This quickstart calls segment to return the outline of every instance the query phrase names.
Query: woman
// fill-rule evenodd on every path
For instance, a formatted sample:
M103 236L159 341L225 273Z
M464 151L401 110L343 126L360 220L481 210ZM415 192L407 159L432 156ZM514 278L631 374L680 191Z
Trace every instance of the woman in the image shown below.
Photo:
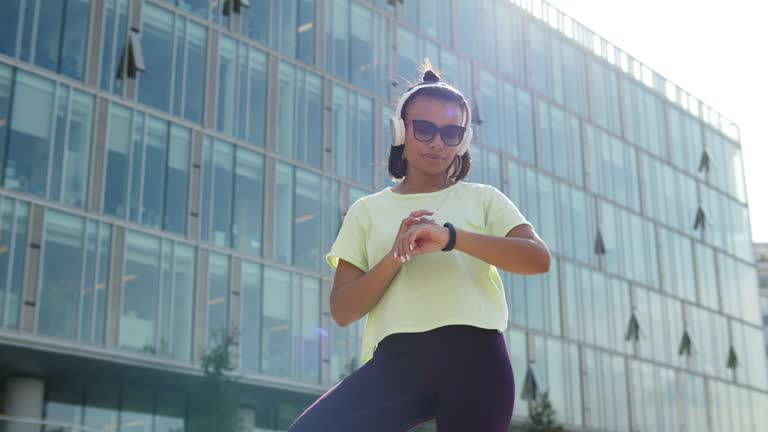
M363 338L363 366L322 396L295 421L289 432L405 431L434 417L439 432L507 432L514 406L514 377L502 332L507 327L508 311L498 269L521 274L547 273L550 263L550 252L529 223L508 198L492 186L462 182L470 168L471 114L466 99L454 88L442 82L434 72L426 70L422 82L410 88L400 100L391 123L393 139L389 160L389 172L400 184L354 202L326 259L336 271L330 302L332 318L342 327L368 315Z

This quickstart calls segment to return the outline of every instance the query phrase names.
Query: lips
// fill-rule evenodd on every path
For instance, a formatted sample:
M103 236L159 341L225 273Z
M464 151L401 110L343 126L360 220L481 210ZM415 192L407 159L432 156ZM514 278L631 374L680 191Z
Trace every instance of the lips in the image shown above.
M433 160L442 160L443 158L442 156L433 154L423 154L422 157Z

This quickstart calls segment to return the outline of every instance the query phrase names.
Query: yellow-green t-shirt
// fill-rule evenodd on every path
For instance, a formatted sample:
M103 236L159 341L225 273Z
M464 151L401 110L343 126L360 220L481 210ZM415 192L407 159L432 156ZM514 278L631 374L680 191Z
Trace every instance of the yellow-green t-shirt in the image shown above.
M448 252L439 251L416 256L402 266L377 304L369 311L364 331L361 357L365 362L371 359L377 344L386 336L394 333L421 332L452 324L465 324L482 328L504 330L508 321L508 310L501 278L495 266L456 250ZM357 200L348 210L336 240L326 258L330 266L335 270L340 258L367 272L378 263L390 252L402 220L414 211L424 209L433 211L432 219L439 225L449 221L458 229L495 236L504 236L513 228L521 224L532 226L509 199L495 187L481 184L459 182L447 188L436 192L412 194L398 194L389 188Z

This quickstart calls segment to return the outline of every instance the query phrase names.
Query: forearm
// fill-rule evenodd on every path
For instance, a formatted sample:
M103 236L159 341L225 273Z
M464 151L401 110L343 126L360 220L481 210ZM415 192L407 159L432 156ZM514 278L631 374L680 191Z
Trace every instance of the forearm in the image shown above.
M394 258L393 254L388 254L367 273L350 283L339 286L332 291L330 299L331 313L337 324L344 327L358 320L367 314L379 301L402 266L401 260Z
M543 245L531 239L518 237L503 237L479 234L456 229L456 243L454 249L458 250L488 263L500 269L511 273L524 274L539 274L548 272L551 259L548 249Z

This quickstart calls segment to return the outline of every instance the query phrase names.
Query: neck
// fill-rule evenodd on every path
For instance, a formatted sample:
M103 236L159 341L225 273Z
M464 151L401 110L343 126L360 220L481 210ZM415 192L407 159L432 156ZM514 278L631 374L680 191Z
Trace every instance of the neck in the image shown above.
M396 188L399 193L425 193L438 191L446 188L452 185L454 183L446 175L439 177L426 176L416 173L410 172Z

